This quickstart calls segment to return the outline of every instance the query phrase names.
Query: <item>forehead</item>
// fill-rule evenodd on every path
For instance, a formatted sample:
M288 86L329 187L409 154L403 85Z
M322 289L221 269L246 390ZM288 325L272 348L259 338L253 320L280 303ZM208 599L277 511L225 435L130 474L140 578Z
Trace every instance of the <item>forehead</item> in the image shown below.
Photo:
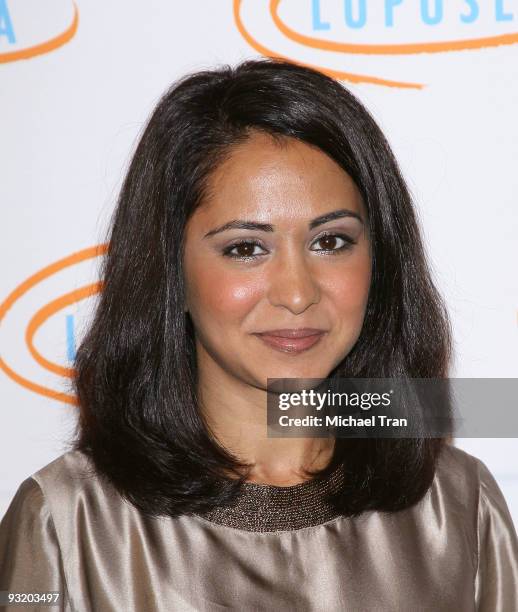
M360 194L353 180L337 163L321 150L306 143L292 138L273 139L269 134L255 132L247 140L232 148L229 154L208 177L206 193L200 212L207 218L234 216L240 214L253 215L257 219L267 219L273 216L289 218L300 217L305 219L345 206L360 213L364 212Z

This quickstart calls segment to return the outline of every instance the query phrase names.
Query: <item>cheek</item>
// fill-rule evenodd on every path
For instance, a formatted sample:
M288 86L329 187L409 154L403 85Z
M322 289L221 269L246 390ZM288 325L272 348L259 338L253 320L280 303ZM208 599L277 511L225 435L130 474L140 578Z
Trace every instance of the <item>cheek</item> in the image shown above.
M357 265L334 271L330 274L326 280L326 290L332 301L338 314L355 315L362 318L367 302L371 277L371 272L370 261L362 261Z
M191 271L191 285L189 293L189 303L200 318L211 317L210 325L214 325L223 322L229 322L242 319L254 306L260 298L262 290L260 282L253 282L243 273L231 271L227 268L224 273L219 273L216 269L209 267L204 267L200 269Z

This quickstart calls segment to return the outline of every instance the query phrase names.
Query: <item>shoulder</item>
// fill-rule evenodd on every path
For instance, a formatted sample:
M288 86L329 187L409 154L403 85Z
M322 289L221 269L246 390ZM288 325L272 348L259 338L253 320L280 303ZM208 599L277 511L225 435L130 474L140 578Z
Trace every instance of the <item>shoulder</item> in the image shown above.
M509 512L504 497L493 475L485 463L477 457L455 446L449 444L444 447L437 464L435 479L436 484L442 487L452 498L464 503L474 503L479 517L488 505L498 506L502 510Z
M450 499L449 509L455 511L466 520L460 522L461 528L467 529L473 534L475 555L474 554L475 574L474 586L476 607L480 611L507 610L518 610L518 591L516 587L518 580L518 536L505 498L492 473L483 461L458 448L450 446L445 449L437 470L435 488L447 493Z
M64 591L60 546L51 511L40 485L30 476L20 484L0 524L0 564L0 583L5 590L18 591L26 591L27 584L31 584L31 590L45 592L52 590Z
M61 493L69 495L80 489L92 484L99 479L92 463L86 455L79 451L73 450L63 454L40 469L32 474L31 478L36 481L44 493L53 496L59 495Z
M98 473L92 460L85 454L80 451L72 450L61 455L31 475L30 479L36 484L29 486L33 489L38 488L43 502L47 507L54 521L58 535L66 535L78 521L82 521L103 515L108 516L124 511L128 511L129 506L111 483L102 475Z
M49 510L42 491L39 485L32 477L28 477L19 485L2 520L2 533L12 533L12 528L15 523L20 527L24 525L29 528L34 527L36 522L42 523L49 518Z
M452 444L448 443L443 448L439 458L438 468L447 468L447 469L454 472L456 476L470 474L475 476L478 470L478 465L482 462L477 457Z
M78 451L70 451L63 454L38 470L20 483L10 504L10 509L13 509L36 512L48 507L48 502L68 501L76 495L82 493L85 489L99 485L99 478L96 474L90 461L85 455Z
M101 508L116 507L124 502L114 486L102 475L98 473L92 460L85 454L80 451L72 450L63 454L34 473L31 477L38 485L56 521L65 518L72 508L90 509L94 511Z
M431 489L432 495L442 499L444 507L463 517L467 528L471 528L475 535L477 554L480 562L480 555L488 553L487 548L496 547L497 544L503 548L505 542L506 554L509 558L514 557L518 569L518 540L515 527L505 498L495 478L485 463L480 459L452 445L448 445L443 450L438 462L435 479Z
M483 510L488 500L494 500L498 506L508 513L503 495L489 470L482 460L455 446L448 444L442 449L437 462L435 474L432 484L424 499L415 508L415 512L424 512L428 517L433 515L438 524L454 526L468 538L475 557L479 544L479 534L483 517ZM512 527L512 522L509 516L509 521Z
M449 501L456 509L468 513L473 517L478 528L490 512L498 512L507 518L512 528L512 520L503 494L493 475L485 463L477 457L455 446L449 444L444 447L437 463L435 478L430 490L440 490L445 501Z
M80 453L71 451L62 455L28 477L20 483L9 505L8 511L4 516L3 522L16 520L17 522L32 523L37 519L43 521L46 516L52 515L50 501L56 501L60 498L66 497L68 502L72 489L79 489L78 480L81 474L85 475L88 464L86 458Z
M451 444L447 444L443 449L438 459L434 484L439 487L453 500L465 505L478 507L481 494L494 490L496 483L485 463L475 456Z
M84 454L79 451L70 451L63 454L38 470L21 482L11 501L8 512L10 520L29 522L39 518L40 521L49 516L57 523L75 506L82 505L87 506L109 500L115 504L120 497L112 485L98 475L90 459Z
M98 536L101 541L106 539L114 525L120 525L127 521L138 521L137 510L119 494L115 487L96 471L94 464L85 453L73 450L63 454L34 473L21 484L11 504L16 504L16 509L11 509L10 515L18 524L37 519L41 522L46 516L52 524L65 559L73 558L73 548L79 534L91 534L92 524L98 526Z

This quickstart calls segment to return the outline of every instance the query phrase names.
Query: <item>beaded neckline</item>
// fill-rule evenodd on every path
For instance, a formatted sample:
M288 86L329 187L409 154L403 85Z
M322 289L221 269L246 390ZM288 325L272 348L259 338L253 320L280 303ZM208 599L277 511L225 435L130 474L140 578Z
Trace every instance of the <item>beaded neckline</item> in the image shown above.
M311 479L305 482L289 486L268 485L246 482L241 485L241 489L235 502L229 506L221 506L199 515L205 519L218 524L243 530L257 532L287 531L320 525L333 519L340 515L327 500L328 496L339 491L343 485L344 477L342 465L340 464L325 477Z

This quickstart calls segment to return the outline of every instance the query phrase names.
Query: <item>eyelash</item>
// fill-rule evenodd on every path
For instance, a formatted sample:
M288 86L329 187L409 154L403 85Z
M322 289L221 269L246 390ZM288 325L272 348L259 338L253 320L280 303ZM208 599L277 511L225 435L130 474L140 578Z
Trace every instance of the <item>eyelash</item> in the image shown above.
M357 243L345 234L329 232L321 235L315 242L318 242L327 237L336 237L344 240L345 244L335 249L319 249L316 251L325 252L331 255L337 255L352 248ZM242 261L247 261L255 259L263 255L240 256L230 253L233 249L242 245L250 245L262 247L260 243L254 240L241 240L230 245L223 250L223 256Z

